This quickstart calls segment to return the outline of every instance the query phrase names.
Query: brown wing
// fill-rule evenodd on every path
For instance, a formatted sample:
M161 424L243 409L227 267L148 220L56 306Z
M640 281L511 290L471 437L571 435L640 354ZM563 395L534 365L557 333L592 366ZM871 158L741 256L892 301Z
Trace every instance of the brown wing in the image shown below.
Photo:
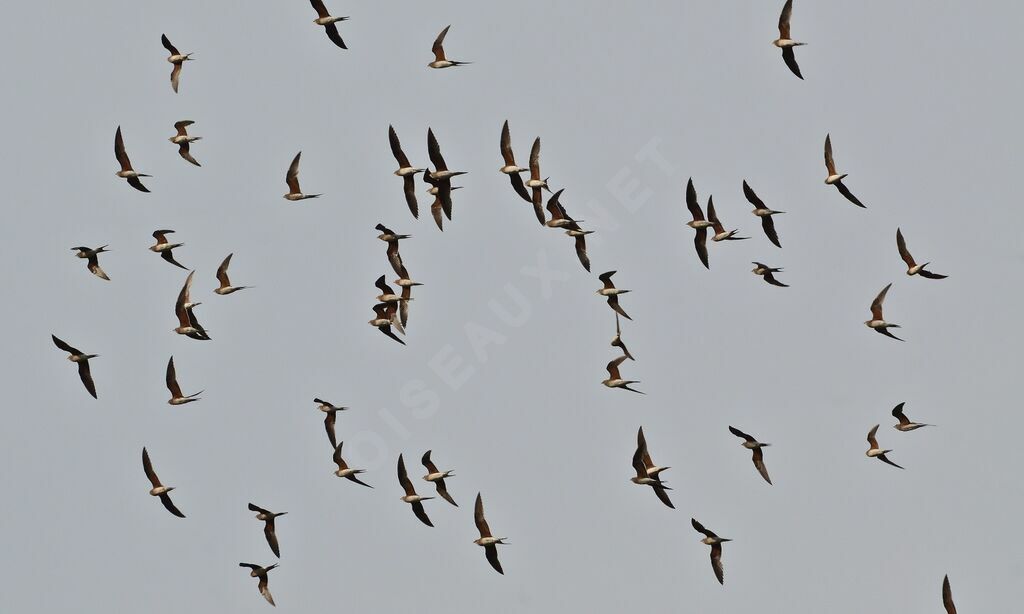
M763 274L763 279L769 284L781 287L789 287L788 285L781 282L776 279L770 269Z
M564 189L560 189L549 198L547 203L546 208L551 214L552 221L557 220L565 219L568 217L564 214L564 210L560 204L559 199Z
M840 180L835 182L834 184L839 192L850 202L862 208L866 208L866 206L854 195L852 193L844 183Z
M752 450L752 460L754 465L762 477L771 485L772 483L763 460L763 449L759 447Z
M177 132L177 136L187 136L187 127L195 123L191 120L183 120L174 123L174 127Z
M880 293L876 297L871 304L870 309L874 320L883 320L883 303L887 293L892 284L890 283L882 289Z
M704 215L697 200L697 196L693 184L691 177L687 184L685 201L686 199L686 205L693 218L694 221L705 221Z
M443 41L451 26L447 25L440 33L435 40L431 49L435 56L435 61L442 61L446 60L443 45Z
M178 90L180 81L180 75L183 67L183 63L175 63L172 67L172 71L170 75L170 79L173 91L177 94Z
M898 227L896 236L898 251L903 260L909 268L916 266L916 262L906 247L906 243L900 229Z
M355 474L351 474L345 477L348 480L366 487L373 488L373 486L361 481Z
M530 164L529 162L531 179L536 180L541 180L540 172L539 159L541 143L539 137L536 137L531 149L530 160Z
M486 558L492 567L499 573L503 575L503 570L500 562L498 556L496 545L492 544L485 547L485 552Z
M542 205L542 198L543 192L541 187L532 187L532 196L531 201L533 205L537 219L543 226L545 223L545 218Z
M399 305L399 314L401 323L403 328L407 326L409 304L408 301L411 297L411 286L402 286L402 298L406 300L401 301Z
M385 276L381 275L374 284L379 289L385 294L394 294L393 290L385 281Z
M721 543L716 543L711 546L711 552L710 556L713 569L716 577L719 582L724 585L724 568L721 559L722 551L722 547Z
M790 39L790 23L792 12L792 0L787 0L780 15L778 26L780 33L780 38L785 39Z
M581 234L575 237L575 251L582 266L589 272L590 270L590 261L587 252L585 236Z
M86 389L93 398L98 398L93 380L91 374L91 372L88 360L82 360L77 363L79 375L82 382Z
M944 577L942 588L942 596L943 604L947 614L956 614L956 608L952 598L950 583L949 583L948 575Z
M142 192L149 193L150 191L142 183L139 177L130 177L125 181L132 187Z
M182 392L176 380L176 372L173 360L173 356L171 356L167 366L165 379L166 385L174 398L178 398L182 397Z
M412 496L417 494L412 483L408 476L404 462L403 454L400 454L397 466L397 471L398 479L407 496Z
M482 499L481 495L479 492L475 502L474 513L474 518L476 526L480 534L481 538L493 537L486 520L484 514Z
M772 216L768 215L761 218L762 227L764 232L771 242L778 247L782 248L773 222Z
M831 176L837 174L835 168L835 164L834 164L832 147L830 139L830 134L827 134L824 146L824 159L828 174Z
M90 272L104 280L109 280L109 278L99 265L98 261L98 257L96 253L92 253L88 258L87 263L87 267Z
M344 470L349 468L347 464L342 457L342 452L343 442L339 442L334 449L333 458L334 463L338 466L339 470Z
M271 605L276 607L274 600L268 586L268 576L264 573L259 575L258 589L260 593Z
M182 518L186 517L175 505L168 494L164 492L164 494L159 495L160 500L163 505L169 512L178 517Z
M412 502L411 506L417 518L422 522L428 526L432 527L434 526L427 515L421 501L417 501L413 503Z
M300 150L296 155L290 165L286 174L286 182L291 193L301 193L298 180L298 174L300 158L302 153Z
M531 193L526 187L522 178L519 173L512 173L508 175L511 184L518 195L526 201L532 203L533 201Z
M120 126L118 126L115 134L114 149L115 157L119 163L122 171L126 171L133 170L129 159L126 153Z
M906 402L901 402L893 408L892 413L891 411L892 416L898 419L900 424L903 425L910 424L910 421L902 410Z
M643 458L645 451L643 446L639 445L632 458L632 465L636 473L636 477L641 479L647 477L646 467L643 461Z
M432 451L428 449L428 451L424 453L421 459L421 462L428 471L430 473L438 473L438 470L436 466L432 461L430 457Z
M618 357L607 364L606 369L608 371L610 379L621 379L618 366L626 359L625 355Z
M801 72L795 57L794 47L787 47L782 50L782 56L786 65L798 78L803 79Z
M188 276L176 300L175 307L175 313L179 321L180 327L186 327L190 325L190 320L187 311L184 306L189 300L189 292L194 274L194 270Z
M615 271L609 271L600 275L599 278L604 284L604 289L614 289L615 287L614 283L611 281L611 277L617 272Z
M152 464L146 448L144 447L142 456L144 472L154 488L162 487L162 485L152 466Z
M190 146L188 142L183 142L179 144L179 155L184 159L194 165L201 167L201 164L191 155L190 150Z
M279 544L277 539L274 518L270 517L265 521L264 532L267 541L273 553L279 558L280 558Z
M757 209L767 209L764 203L749 186L745 180L743 182L743 190L745 198Z
M322 0L311 0L311 4L314 9L317 13L320 18L329 17L330 15L324 4Z
M446 484L444 478L435 481L435 485L438 495L453 505L457 507L459 506L454 500L447 490Z
M742 438L751 443L756 442L756 439L745 433L731 426L727 427L731 433L736 436Z
M336 440L336 432L335 428L336 418L336 412L327 412L324 422L325 429L331 445L335 452L340 455L340 448Z
M632 320L632 318L623 310L619 304L617 295L611 295L607 297L607 302L612 309L617 313L621 315L627 319Z
M173 256L173 250L169 249L160 252L161 256L165 261L174 265L184 270L189 270L185 266L176 261Z
M709 194L709 198L707 208L707 219L711 222L716 233L724 233L725 229L717 216L713 203L713 198Z
M324 28L329 39L337 46L342 49L347 49L347 47L340 35L336 23L328 23Z
M505 120L502 129L500 139L500 151L506 166L515 166L514 154L511 146L508 120ZM517 175L517 173L513 173L512 175Z
M180 55L178 50L168 39L165 34L161 34L161 42L165 49L172 55Z
M872 449L879 449L876 437L876 433L880 425L876 424L869 432L867 436L867 440Z
M428 128L428 136L427 140L428 144L428 153L431 163L435 166L437 171L443 171L448 170L445 162L440 150L439 145L431 128Z
M659 484L654 484L652 487L657 497L668 507L672 509L676 509L675 508L668 495L667 491L664 487Z
M64 351L74 355L82 355L81 351L71 346L62 340L51 334L51 337L55 345L60 349Z
M706 244L707 236L707 228L697 228L695 232L694 242L696 251L702 264L709 269L708 253Z
M407 175L403 177L403 186L405 198L408 206L414 218L418 218L418 204L415 192L415 179L413 175Z
M254 511L262 514L266 514L268 515L272 513L270 511L255 505L250 502L247 507L250 511Z
M397 240L393 240L388 242L387 252L386 252L389 262L397 274L401 275L401 271L404 270L404 265L399 250L399 244Z
M693 518L691 518L691 524L695 530L703 534L707 537L717 538L717 535L705 528L700 522Z
M227 270L233 255L233 252L225 258L217 269L216 276L220 284L220 288L222 289L230 286L229 276L228 278Z
M402 150L399 138L392 125L389 125L389 142L392 153L401 168L407 168L411 166L406 155Z

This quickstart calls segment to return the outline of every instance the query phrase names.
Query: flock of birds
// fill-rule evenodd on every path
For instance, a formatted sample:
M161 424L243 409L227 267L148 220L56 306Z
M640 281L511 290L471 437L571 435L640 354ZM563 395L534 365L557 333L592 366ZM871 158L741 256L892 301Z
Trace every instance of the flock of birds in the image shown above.
M540 168L540 137L534 139L526 168L516 164L508 121L503 122L498 147L504 164L497 170L508 177L515 194L530 205L539 224L562 231L574 240L577 257L585 270L591 271L585 237L594 231L584 230L559 201L564 189L552 191ZM452 179L466 172L449 170L432 129L427 130L427 153L433 169L412 166L392 125L388 129L389 145L399 168L393 173L402 179L405 201L414 219L419 216L415 177L420 173L433 199L430 210L437 227L443 231L445 220L453 220ZM396 275L397 294L381 274L374 285L379 291L369 324L400 345L408 323L412 288L423 284L412 280L399 251L399 241L410 238L378 223L379 239L387 245L386 256ZM685 224L695 231L694 244L699 261L710 270L707 242L710 228L712 243L748 240L722 225L710 195L704 215L692 179L686 184L685 203L692 219ZM631 320L618 298L631 290L617 288L612 280L615 270L599 275L604 286L597 290L615 314L616 329L611 345L621 353L607 365L608 378L602 381L603 386L644 394L630 385L640 382L623 378L619 370L625 360L635 360L621 338L620 317ZM675 510L668 493L671 489L660 475L670 468L656 465L652 460L641 426L632 460L634 485L649 486L663 504ZM344 442L336 440L336 414L349 408L315 398L318 410L325 414L324 424L337 470L333 474L362 486L373 488L359 477L365 470L350 467L342 455ZM211 340L207 330L198 322L190 292L195 272L191 269L175 301L176 333L197 340ZM482 496L477 493L473 515L480 537L473 542L484 548L486 559L496 572L504 574L497 549L507 538L493 536L484 514ZM422 503L435 497L418 495L400 453L397 463L397 479L404 493L400 498L424 525L434 526ZM797 77L803 78L793 50L802 44L789 36L793 0L786 0L778 25L780 36L772 44L781 49L784 62ZM785 212L771 209L744 180L741 188L770 243L782 248L773 217ZM91 397L98 398L89 363L97 355L83 352L54 335L52 341L77 367L81 381ZM114 137L114 152L121 169L115 174L141 193L150 191L140 180L149 176L135 170L127 154L120 126ZM153 487L149 491L173 516L186 517L169 497L174 487L164 485L156 473L147 448L142 451L143 471ZM723 544L731 540L718 535L693 518L692 527L704 537L699 541L709 547L714 576L724 585ZM847 176L836 171L830 134L824 142L825 184L835 186L842 196L857 207L867 208L842 182ZM421 479L434 486L438 496L458 508L445 483L455 473L437 469L428 450L420 459L427 472ZM741 446L751 451L753 466L768 485L772 484L763 456L767 444L731 425L728 432L743 440ZM314 21L338 48L347 49L336 24L349 18L330 15L322 0L310 0L318 16ZM264 535L273 555L281 558L275 520L285 514L248 503L248 508L264 526ZM900 326L884 320L882 308L891 283L881 290L870 305L871 318L863 324L881 334L900 341L890 330ZM176 134L168 138L184 160L197 167L202 165L192 156L191 145L202 138L187 134L192 121L185 120L174 123ZM896 232L897 251L907 267L906 274L934 280L946 277L927 270L928 262L919 264L908 251L901 229ZM175 231L162 228L151 233L156 242L150 249L171 265L190 270L175 259L173 250L185 246L167 239ZM303 192L299 183L300 151L287 168L285 200L294 202L322 196ZM165 383L170 393L169 405L180 405L198 401L201 392L185 395L179 386L173 356L168 360ZM178 92L184 63L193 60L190 53L181 54L165 35L160 36L173 68L170 77L173 92ZM111 280L100 266L99 255L109 251L107 244L97 248L73 247L77 257L87 261L87 270L102 280ZM443 29L431 47L435 59L427 65L437 70L470 63L447 59L443 45L450 26ZM259 593L274 606L269 588L268 573L279 565L238 564L250 570L250 576L258 579ZM228 295L250 287L232 285L228 276L232 253L218 266L216 295ZM877 442L877 424L869 430L867 456L901 469ZM784 269L754 261L753 273L772 286L789 287L775 276ZM890 413L898 420L895 430L907 432L931 425L910 421L901 402ZM955 613L948 578L943 579L942 598L948 614ZM545 205L544 192L550 193Z

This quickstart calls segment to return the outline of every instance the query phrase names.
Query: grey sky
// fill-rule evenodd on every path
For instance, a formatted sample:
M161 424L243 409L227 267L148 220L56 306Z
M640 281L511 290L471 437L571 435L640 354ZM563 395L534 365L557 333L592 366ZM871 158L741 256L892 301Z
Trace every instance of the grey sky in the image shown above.
M1014 203L1023 98L1016 72L1023 9L1015 3L797 1L792 22L805 83L792 76L771 44L782 2L518 2L513 9L482 2L386 3L329 1L350 51L334 48L306 2L106 2L9 5L0 26L6 59L5 196L5 402L1 611L14 613L75 611L252 612L267 608L238 561L273 562L247 502L290 513L277 523L283 559L269 580L280 611L451 612L641 611L937 612L945 572L963 612L1009 612L1023 568L1019 520L1024 510L1016 387L1020 366L1021 208ZM543 141L542 165L570 213L592 229L593 276L581 270L570 238L541 227L497 170L499 130L507 117L520 162L537 134ZM426 166L426 127L433 127L451 169L467 170L445 233L406 209L385 133L393 123L413 164ZM379 222L414 236L400 248L418 288L404 349L369 327L377 275L393 276L373 226ZM436 529L424 528L400 500L394 460L403 451L422 495L420 456L429 447L437 464L457 471L448 488L462 507L427 501ZM173 302L186 274L146 251L154 228L177 229L178 261L197 270L194 294L213 341L202 344L174 335ZM684 182L692 176L702 203L712 193L724 223L754 239L710 248L711 271L697 261L683 203ZM615 323L595 275L613 268L629 314L622 335L638 361L622 366L647 397L602 388ZM677 511L628 482L636 428L643 424L654 460L667 466ZM337 479L313 395L353 407L338 419L339 437L373 491ZM507 575L494 574L473 541L472 499L481 490L494 533L511 538L500 554ZM874 294L892 280L885 317L903 325L904 345L874 334L862 325ZM822 142L829 131L847 184L869 208L860 211L823 183ZM92 353L99 401L91 400L48 334ZM144 444L187 519L175 519L149 496L139 457ZM154 175L145 196L116 178L111 141L119 124L135 169ZM743 178L775 209L783 250L768 244L740 191ZM691 515L726 538L724 588L716 583ZM729 423L774 444L764 456L776 486L761 482ZM898 225L917 258L949 280L906 278L894 245ZM172 353L185 392L206 389L202 402L170 408L162 375ZM167 140L179 119L193 119L199 169L185 163ZM283 200L285 169L300 149L302 189L326 196L296 205ZM107 244L108 284L90 275L68 247ZM194 56L172 94L160 33ZM429 44L451 22L446 51L472 66L431 72ZM232 281L257 287L226 297L213 296L215 266L231 251ZM865 458L867 429L881 421L880 441L904 472ZM887 412L903 400L911 417L939 427L897 434ZM750 273L752 259L783 267L787 289L769 287Z

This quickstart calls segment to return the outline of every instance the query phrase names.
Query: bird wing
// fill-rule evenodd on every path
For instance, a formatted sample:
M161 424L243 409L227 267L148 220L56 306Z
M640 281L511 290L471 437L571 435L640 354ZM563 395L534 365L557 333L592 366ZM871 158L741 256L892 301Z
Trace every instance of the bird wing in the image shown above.
M82 355L81 351L71 346L62 340L51 334L51 337L55 345L60 349L64 351L74 355Z
M614 289L615 287L614 283L611 281L611 277L617 272L615 271L609 271L600 275L599 278L604 284L604 289Z
M500 139L500 151L506 166L515 166L514 154L511 146L509 125L506 119L502 128ZM516 175L519 173L512 173L512 175Z
M948 575L944 577L942 589L942 596L943 604L947 614L956 614L956 608L952 598L950 583L949 584Z
M416 501L411 504L412 509L419 520L428 526L434 527L426 513L421 501Z
M432 461L430 457L432 450L426 451L421 458L421 462L430 474L438 473L438 470L436 466Z
M457 507L459 506L454 500L447 490L446 484L443 478L435 481L436 490L439 495L444 499L453 505Z
M770 484L772 483L763 460L763 449L759 447L753 449L752 454L752 460L754 465L762 477Z
M587 252L585 236L581 234L575 237L575 250L579 260L584 269L589 272L590 270L590 260Z
M745 440L752 443L756 442L756 439L734 427L730 426L729 425L728 429L732 434Z
M607 364L606 369L608 371L610 379L621 379L618 366L626 359L625 355L618 357Z
M161 258L167 262L172 264L184 270L188 270L188 268L182 265L174 259L173 254L173 250L169 249L160 252L161 254Z
M329 39L337 46L342 49L347 49L347 46L341 37L336 24L334 23L328 23L324 28Z
M169 512L178 517L182 518L186 517L175 505L167 493L162 493L159 497L163 505Z
M179 144L179 155L184 159L197 167L202 165L191 155L190 150L190 146L188 142L183 142Z
M262 514L266 514L268 515L272 513L270 511L255 505L250 502L247 507L250 511L254 511Z
M154 488L158 488L162 485L152 466L152 464L146 448L144 447L142 456L143 462L144 472Z
M404 457L400 454L397 466L397 473L398 479L407 496L417 495L415 489L411 481L408 476L404 462Z
M709 198L707 208L707 219L711 222L716 233L724 233L725 229L718 217L713 204L712 196L709 195Z
M541 180L540 172L539 159L541 143L539 137L536 137L531 149L529 167L530 165L530 171L531 179L537 180Z
M884 287L872 302L870 308L873 319L879 320L883 320L883 303L887 293L891 285L891 283Z
M447 25L440 33L434 41L431 49L435 56L435 61L444 61L446 59L443 47L443 41L451 26Z
M428 128L428 153L431 163L435 166L437 171L445 171L447 168L445 161L442 155L436 138L431 128Z
M322 0L311 0L311 4L314 9L317 13L320 18L331 17L327 9Z
M82 382L86 389L93 398L98 398L93 380L91 374L91 372L88 360L82 360L77 362L79 375Z
M916 266L916 263L914 259L907 248L905 240L900 229L898 227L896 236L898 251L903 260L909 268Z
M333 457L333 462L338 466L339 470L343 470L349 467L342 457L342 453L343 441L337 443L334 448ZM328 431L329 438L333 441L334 439L332 431Z
M232 253L225 258L217 269L216 276L220 284L220 288L222 289L230 286L230 283L227 271L233 255Z
M709 269L708 253L706 244L707 236L707 228L699 228L695 230L694 243L696 251L702 264Z
M172 70L170 74L170 79L173 91L177 94L178 90L180 81L180 75L183 67L183 63L176 63L172 65Z
M782 56L786 65L798 78L803 79L800 69L795 57L794 47L787 47L782 50Z
M503 570L500 562L498 556L496 545L492 544L485 547L485 552L486 558L492 567L499 573L503 575Z
M693 218L694 221L704 221L705 219L697 198L696 192L691 178L687 183L685 201L686 199L686 205Z
M661 500L663 504L672 509L676 509L675 508L668 495L667 491L665 487L659 484L653 484L652 487L657 497Z
M781 246L771 215L761 217L762 227L764 232L771 242L776 246L781 248Z
M340 447L337 443L336 438L335 424L336 420L336 412L328 412L324 421L325 429L331 445L335 450L336 455L340 456Z
M492 537L492 534L485 518L481 494L479 492L475 501L474 514L474 520L477 528L480 533L481 538Z
M280 559L279 543L276 534L274 518L270 517L265 521L264 532L267 541L273 553Z
M300 150L296 155L290 165L286 174L286 182L291 193L301 193L298 180L298 174L300 158L302 153Z
M171 356L167 365L165 381L168 389L174 398L178 398L182 397L182 392L176 380L176 372L173 360L173 356Z
M389 140L391 151L396 160L403 169L411 166L406 155L402 150L399 138L392 125L389 125Z
M867 436L867 440L872 449L877 449L879 448L876 437L876 433L880 425L876 424L869 432Z
M180 55L178 50L169 40L165 34L161 34L161 40L162 44L167 51L172 55Z
M695 530L703 534L708 537L718 537L714 533L706 529L700 522L693 518L691 518L691 524Z
M133 170L129 159L126 153L120 126L119 125L115 133L114 148L115 157L121 166L121 170L124 171Z
M177 136L187 136L187 127L195 123L191 120L182 120L174 123L174 127L177 132Z
M720 584L724 584L724 568L721 560L722 550L722 546L719 542L711 546L711 555L710 553L711 562L715 575Z
M840 180L835 182L834 184L839 192L849 201L854 204L862 208L866 208L866 206L855 196L850 191L844 183Z
M745 198L757 209L767 209L764 203L750 187L744 179L743 184L743 190Z
M792 12L792 0L787 0L781 12L778 25L780 33L780 38L785 39L790 39L790 23Z
M532 203L533 199L530 191L526 187L522 178L519 173L510 173L508 176L513 187L517 194L526 201Z
M833 152L829 134L827 134L824 146L824 159L828 174L831 176L837 174L835 168L833 157Z
M909 420L903 411L903 408L906 402L901 402L893 408L892 413L891 411L892 416L898 419L901 425L911 424Z

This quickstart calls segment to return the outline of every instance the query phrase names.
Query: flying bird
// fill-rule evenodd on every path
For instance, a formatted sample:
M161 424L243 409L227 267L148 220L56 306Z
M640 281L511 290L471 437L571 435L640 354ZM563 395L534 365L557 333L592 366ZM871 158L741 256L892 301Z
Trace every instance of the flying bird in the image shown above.
M349 467L342 456L343 441L334 446L333 461L338 467L334 474L339 477L345 478L355 483L372 488L372 486L363 482L355 476L366 471L362 469L354 469ZM333 442L333 428L328 432Z
M407 204L414 218L418 218L418 205L415 193L415 175L426 170L421 168L412 167L406 155L402 149L398 136L393 127L389 124L389 142L392 153L400 167L393 173L403 179L404 187L404 192Z
M892 284L891 283L884 287L872 302L870 307L872 319L865 321L865 325L879 333L897 340L902 341L904 340L889 332L888 328L901 328L898 324L886 322L883 317L883 303L887 293Z
M564 190L564 188L554 193L548 200L546 208L551 215L551 219L544 222L544 225L550 228L572 228L579 229L578 223L584 220L576 220L567 214L566 210L560 201L560 197Z
M499 538L493 537L488 524L485 518L481 494L479 492L475 502L474 518L476 526L480 534L480 538L472 543L484 547L486 558L490 564L498 573L503 575L503 570L499 560L496 545L500 544L505 546L507 538L503 537Z
M795 57L794 48L807 43L797 42L791 39L790 28L790 23L792 12L792 0L787 0L780 15L778 26L780 34L779 38L771 43L782 50L782 56L787 66L796 76L802 80L803 78Z
M541 146L540 138L537 137L532 146L529 161L530 177L524 185L532 190L532 201L538 221L543 225L545 224L545 218L542 206L542 200L543 190L551 191L548 185L548 178L541 178L540 163L539 159Z
M100 355L86 354L68 344L62 340L51 334L52 341L59 349L68 353L68 360L77 364L79 375L82 382L86 389L93 398L98 398L88 362L91 358L97 357Z
M835 185L839 192L848 200L859 207L866 208L849 190L841 180L849 175L847 174L838 174L835 165L833 158L833 152L829 134L827 134L824 147L824 155L825 163L828 174L825 180L826 185Z
M685 224L696 231L694 241L696 251L701 262L705 267L709 269L708 254L706 245L707 235L707 229L714 224L706 220L697 199L697 197L691 177L688 181L686 189L686 205L693 219Z
M120 165L121 170L115 173L117 177L126 179L128 184L140 191L148 193L149 191L140 181L140 177L151 177L151 175L141 174L134 170L125 149L120 126L119 125L115 133L114 148L115 157Z
M632 321L632 319L620 306L618 300L618 295L630 292L630 290L617 289L610 278L618 271L608 271L599 276L605 287L596 291L597 294L607 297L607 303L616 313Z
M449 25L442 30L433 43L431 50L435 56L435 60L429 63L427 67L439 69L473 63L469 62L448 60L445 55L443 47L443 42L451 26Z
M431 450L427 450L421 458L421 462L428 472L427 474L423 476L423 480L434 484L438 495L450 503L454 506L458 507L458 505L447 491L445 479L454 476L453 470L439 471L431 459Z
M272 606L276 606L268 586L268 572L277 567L279 564L273 564L267 567L263 567L250 563L239 563L239 567L245 567L250 569L250 577L258 578L258 589L260 593Z
M929 263L917 264L907 248L905 240L899 228L897 230L897 246L900 255L908 267L906 273L908 276L919 275L922 277L930 279L944 279L949 276L933 273L924 269Z
M745 197L754 207L752 213L761 219L762 227L765 234L773 244L780 248L782 248L771 216L785 212L781 211L776 211L769 208L763 202L754 192L744 179L743 184L743 189Z
M662 503L671 509L675 509L667 493L670 488L660 479L659 474L671 467L661 467L654 465L647 449L647 445L641 425L637 435L637 448L632 458L632 465L637 475L629 479L633 484L650 486Z
M347 49L346 45L341 37L335 24L342 21L348 20L349 16L341 17L331 16L325 6L322 0L311 0L311 4L313 8L318 14L318 18L314 20L315 25L323 26L329 39L336 45L343 49Z
M172 250L184 245L184 243L170 243L166 236L175 232L174 230L164 229L153 231L152 235L157 242L148 249L159 254L165 261L184 270L189 270L185 267L174 259Z
M902 432L909 432L924 427L934 425L923 423L918 423L910 421L903 411L905 402L901 402L894 407L891 413L892 416L898 419L898 424L892 426L893 428Z
M249 288L251 286L232 286L229 279L227 271L234 253L231 253L224 259L218 268L216 274L219 284L218 288L214 289L214 293L220 295L227 295L237 291Z
M149 492L150 495L159 497L164 507L172 514L183 519L185 516L174 504L171 500L168 493L176 487L165 486L161 483L153 468L147 449L144 447L142 455L144 471L152 486Z
M393 289L385 282L385 276L382 275L376 280L375 285L382 293L376 297L376 300L383 303L397 303L405 301L412 300L411 298L406 298L400 295L395 294Z
M956 614L956 608L952 598L951 588L947 574L944 578L942 588L942 597L944 609L945 609L947 614Z
M181 54L177 49L169 40L164 33L161 37L162 46L171 54L167 57L167 61L173 65L172 71L170 75L170 79L173 91L177 94L182 67L184 62L194 60L190 57L193 53Z
M175 314L179 322L179 326L172 330L177 333L184 335L197 340L211 340L206 331L200 324L193 313L193 308L200 303L193 303L190 299L190 289L194 274L194 270L188 276L175 302Z
M286 183L289 188L289 192L283 196L286 200L293 201L298 201L306 199L317 198L323 194L306 194L302 193L299 183L298 176L301 151L299 151L292 161L286 174Z
M509 177L512 186L518 195L526 201L532 203L533 199L530 193L526 188L520 174L524 172L529 172L529 167L521 167L516 164L511 144L508 120L505 121L502 128L500 139L500 151L504 161L504 165L498 170Z
M756 266L751 270L754 274L762 277L769 284L781 287L789 287L788 285L781 282L776 279L773 274L778 272L782 272L783 268L774 268L758 262L752 262Z
M373 308L376 317L367 322L371 325L379 329L382 333L401 344L405 345L404 341L395 335L392 331L392 325L397 324L396 328L401 326L400 320L396 317L397 307L394 303L377 303Z
M413 484L408 476L403 457L400 453L397 466L397 473L399 482L406 494L400 498L404 502L409 503L418 519L428 526L433 527L433 525L426 513L422 504L422 501L433 499L433 497L422 497L416 494Z
M602 381L602 384L610 388L620 388L642 394L646 394L641 391L629 387L630 384L640 383L639 380L623 380L619 371L619 365L628 358L626 355L622 355L607 364L606 369L610 377Z
M194 159L190 152L190 144L201 139L203 137L195 136L189 136L187 133L187 127L195 123L191 120L184 120L175 122L174 127L178 133L168 139L170 142L179 146L179 155L187 161L196 166L202 166L199 162Z
M198 397L203 391L198 392L190 395L183 395L176 379L176 372L172 355L168 363L165 377L166 385L171 394L171 398L167 401L169 405L181 405L200 400Z
M264 522L264 532L267 542L275 556L280 558L280 553L278 540L276 534L275 519L288 513L284 512L275 513L255 505L252 503L248 503L248 510L256 512L256 519Z
M466 174L466 172L449 170L440 150L438 142L431 128L428 127L427 141L429 159L436 169L432 171L426 170L424 177L426 181L438 189L438 195L446 217L451 221L452 209L450 194L452 189L450 181L453 177Z
M619 315L616 312L616 333L611 342L611 346L620 348L622 351L624 356L630 360L635 360L624 343L621 339L621 333Z
M340 411L345 411L349 407L340 406L336 406L319 398L314 398L314 402L318 404L317 408L325 414L324 426L331 445L333 450L337 448L337 444L335 432L336 414Z
M714 208L712 197L709 195L707 210L707 217L713 228L715 233L711 238L714 242L737 240L745 240L750 238L735 236L738 230L734 230L726 231L724 226L719 219Z
M382 233L376 237L387 244L387 257L389 262L397 274L401 275L405 268L399 252L399 241L403 239L411 238L411 235L402 234L398 234L382 224L378 223L375 228Z
M110 279L100 266L98 260L98 254L107 252L108 245L104 245L96 249L80 246L71 248L72 251L77 251L76 257L83 259L87 259L87 269L96 276L104 280Z
M889 460L886 455L887 453L893 451L890 449L881 449L878 444L876 437L876 433L880 425L876 424L869 432L867 436L867 440L870 446L865 455L871 458L877 458L885 463L898 468L903 469L903 467Z
M434 199L430 207L431 214L439 230L443 231L443 223L446 212L450 213L452 206L451 195L452 191L463 188L460 186L452 186L450 180L446 179L432 179L429 169L423 174L423 180L431 186L427 191Z
M705 535L704 539L700 540L701 543L711 546L711 551L710 555L712 567L716 577L720 583L724 585L724 570L721 559L722 551L722 543L733 540L726 538L721 538L711 531L706 529L702 524L695 519L691 517L691 524L695 530Z
M772 483L763 460L763 453L762 448L769 446L772 444L759 442L751 436L729 425L728 429L734 435L745 440L741 445L745 448L752 450L752 460L754 465L765 481L771 485Z

